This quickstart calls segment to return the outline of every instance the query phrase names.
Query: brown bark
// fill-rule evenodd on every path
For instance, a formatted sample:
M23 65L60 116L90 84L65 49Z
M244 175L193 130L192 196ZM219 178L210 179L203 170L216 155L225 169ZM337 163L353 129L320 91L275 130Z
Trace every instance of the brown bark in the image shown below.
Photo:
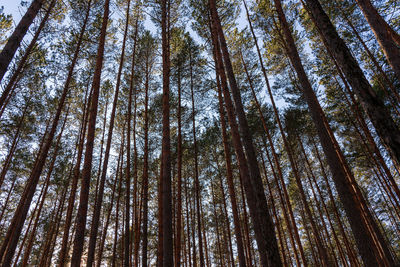
M162 55L163 79L162 114L163 112L162 123L163 127L162 134L162 160L161 167L162 167L160 180L161 184L162 214L162 235L161 242L162 240L161 260L161 266L166 267L173 266L173 253L172 226L171 181L171 159L170 136L170 110L169 106L170 74L169 38L168 40L169 30L167 20L169 21L169 4L167 0L162 0L161 5L162 17L161 21L162 29Z
M282 266L272 221L270 217L264 192L260 174L251 138L240 97L233 73L226 44L227 43L223 42L223 46L225 61L231 82L232 92L236 93L235 102L240 121L242 133L247 153L247 162L243 149L238 127L234 114L234 109L230 94L228 90L225 73L222 61L222 56L218 42L218 34L221 41L224 41L222 30L217 11L215 1L209 0L210 8L213 20L211 28L212 32L213 43L216 55L216 61L218 74L221 78L222 87L224 95L224 99L227 111L229 124L230 124L235 150L239 164L239 168L241 173L244 185L252 219L261 260L262 266Z
M219 102L219 112L222 138L224 150L226 171L226 178L228 183L228 187L231 203L234 222L234 227L239 260L239 267L245 267L246 265L243 246L243 242L241 233L239 215L236 196L233 179L232 158L228 141L228 136L226 130L227 126L226 125L224 113L223 102L220 87L220 82L217 76L217 82ZM222 180L221 185L222 187Z
M393 159L400 163L400 131L383 102L378 97L365 77L361 69L343 40L339 36L335 28L317 0L305 0L307 9L308 9L325 41L324 43L335 58L340 68L343 72L358 98L363 108L370 119L383 143ZM397 66L400 66L400 49L396 48L399 54L399 60ZM358 4L368 2L365 0L359 0ZM398 76L400 79L400 68ZM386 257L390 258L388 254Z
M130 1L128 1L126 16L125 27L123 38L122 48L119 67L117 77L115 92L109 125L106 147L104 155L104 160L101 174L99 183L99 187L94 209L91 228L86 266L92 266L94 261L95 252L101 209L103 200L105 181L106 177L110 153L113 134L115 116L118 100L122 71L124 62L125 52L125 47L128 28L129 23ZM128 238L128 245L124 246L129 248L129 222L128 225L128 233L125 233L125 238ZM125 202L129 203L129 199L128 195L130 190L127 190L127 196L128 200ZM129 133L128 136L128 146L127 150L129 150ZM129 220L129 209L126 215ZM125 258L126 263L129 264L129 260ZM129 162L128 157L127 158L127 162ZM129 128L129 122L128 124L128 130ZM128 185L127 188L131 188ZM128 255L129 257L129 250Z
M88 129L85 156L82 177L80 198L76 223L77 224L75 236L73 252L71 260L71 266L73 267L80 266L83 249L87 215L89 191L91 174L94 142L98 102L100 87L100 81L103 64L105 41L109 12L109 6L110 0L106 0L104 4L104 11L99 42L97 53L96 63L92 86L93 90L90 104Z
M148 138L149 126L149 116L148 112L149 98L149 80L150 72L149 59L149 55L147 55L146 62L145 87L145 98L144 103L145 107L144 116L144 147L143 170L142 182L143 184L143 209L142 232L142 266L147 267L147 257L148 251L147 253L148 239L148 202L149 180L148 182L149 176L149 168L148 164L149 152L149 142Z
M249 174L244 180L248 200L253 220L254 228L262 265L265 266L271 265L276 266L282 266L278 246L276 239L274 226L268 210L268 204L264 192L260 173L250 131L244 111L240 93L235 80L227 46L220 21L217 12L215 0L210 0L209 2L213 23L212 27L213 29L215 51L220 62L218 67L220 76L223 72L222 59L217 43L219 38L224 58L225 68L227 72L236 109L236 112L239 120L240 130L243 137L243 143L246 151L247 163L244 154L237 157L242 157L244 161L241 169ZM232 124L234 119L233 114L233 105L227 103L226 107ZM224 92L225 102L230 101L230 95L226 84L222 86ZM236 142L236 148L239 148L240 137L237 132ZM231 124L231 130L238 127ZM222 80L226 80L221 76ZM243 166L246 166L244 170Z
M20 46L21 42L33 21L37 15L45 0L34 0L31 4L26 12L19 22L11 36L9 37L7 42L0 54L0 81L2 80L17 50Z
M6 101L13 89L15 84L22 72L26 62L28 59L39 38L40 34L47 22L51 12L57 1L56 0L52 0L41 22L28 46L24 52L24 54L18 63L18 65L7 84L0 97L0 109L6 106L7 102ZM0 83L4 74L5 73L1 74L1 69L0 72ZM0 117L1 119L1 114Z
M71 183L71 189L69 195L66 216L62 241L58 259L58 266L63 267L65 264L67 251L68 251L69 240L70 236L69 236L72 219L72 215L74 207L76 194L78 183L80 176L80 167L83 155L84 143L87 125L88 119L88 110L89 108L87 104L90 100L91 96L91 92L89 92L89 97L88 94L89 88L86 88L85 98L83 109L82 120L80 128L79 138L79 143L77 146L77 159L74 167L72 180Z
M115 178L112 187L112 193L110 202L110 206L107 213L106 218L105 224L103 228L101 240L97 256L97 262L96 267L100 267L102 262L102 257L104 249L104 247L107 235L109 223L110 223L110 219L114 203L115 194L117 183L118 185L119 172L121 165L123 150L124 141L122 140L118 158L116 171L115 174Z
M375 255L374 238L371 234L369 228L372 222L368 217L368 208L363 204L362 197L358 193L357 185L341 153L340 149L327 121L309 81L303 67L287 22L279 0L275 0L275 4L283 32L285 43L285 48L289 58L297 74L305 98L308 104L310 111L331 170L333 179L344 207L355 237L359 251L364 261L367 266L376 266L379 255ZM364 219L360 225L360 218Z
M364 15L370 26L388 61L396 75L399 80L400 78L400 36L394 31L377 11L370 1L371 0L356 0L357 3Z
M178 122L177 149L177 198L176 221L176 229L175 252L175 266L180 267L181 263L181 250L182 216L182 135L181 130L182 126L181 117L181 70L179 66L177 79L178 99L178 103L177 118Z

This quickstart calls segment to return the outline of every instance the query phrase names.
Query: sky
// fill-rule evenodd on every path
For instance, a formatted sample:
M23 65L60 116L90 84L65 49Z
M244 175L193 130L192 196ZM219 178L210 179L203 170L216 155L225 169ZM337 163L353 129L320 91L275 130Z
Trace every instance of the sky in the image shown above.
M3 12L6 14L10 14L13 16L14 20L19 19L21 16L20 8L21 6L21 1L19 0L1 0L0 2L0 6L4 7L4 8Z

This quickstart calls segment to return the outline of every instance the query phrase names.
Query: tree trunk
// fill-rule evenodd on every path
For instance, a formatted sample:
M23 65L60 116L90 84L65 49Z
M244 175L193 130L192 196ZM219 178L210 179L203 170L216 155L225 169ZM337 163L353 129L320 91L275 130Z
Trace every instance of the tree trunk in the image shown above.
M95 130L99 93L100 89L101 75L103 64L104 51L109 12L109 6L110 0L106 0L104 4L104 11L99 42L97 53L96 63L92 86L92 96L90 104L89 116L89 120L84 163L83 168L81 187L80 199L76 221L77 226L75 236L73 252L71 260L71 266L74 267L80 266L83 249L87 216L88 202L92 164Z
M198 237L199 250L200 262L200 267L205 267L203 247L202 237L201 220L201 208L200 185L199 180L198 159L197 142L196 133L195 114L194 91L192 63L191 52L189 52L190 62L190 81L191 95L192 117L192 130L193 138L194 158L195 170L194 168L195 173L194 177L195 181L195 195L196 209Z
M220 88L220 82L217 77L218 96L219 102L219 112L222 138L224 150L226 170L226 178L228 183L228 187L231 203L234 222L235 235L240 267L245 267L246 265L243 246L243 242L241 233L239 215L237 204L236 193L235 193L233 177L232 164L232 158L228 141L228 136L226 130L227 128L224 114L223 101ZM222 180L221 182L221 191L222 189Z
M56 0L52 0L41 22L28 46L24 52L24 54L19 62L17 67L7 84L0 97L0 109L6 106L6 100L10 94L20 74L21 74L26 62L29 57L39 38L41 32L46 24L51 12L57 1ZM0 69L0 83L2 79L4 72L2 76ZM1 67L1 62L0 65ZM1 119L1 114L0 117Z
M167 0L162 0L161 4L162 14L162 55L163 79L162 114L163 112L162 123L163 127L162 134L162 161L161 165L162 169L161 174L161 188L162 210L162 258L160 259L163 267L169 267L173 266L173 259L172 220L171 187L171 160L170 137L170 109L169 105L170 77L170 66L169 43L169 29L167 24L169 20L169 4Z
M330 167L333 179L349 220L360 253L366 266L376 266L378 262L375 256L375 250L373 238L370 233L368 223L363 219L360 224L360 218L365 218L365 209L356 193L356 189L357 185L354 180L349 180L352 175L344 165L348 164L337 154L341 151L335 147L336 141L328 124L323 111L313 90L303 67L293 38L291 34L290 29L285 17L281 4L279 0L274 0L283 32L285 43L285 48L289 58L297 74L299 80L313 120Z
M145 98L144 103L145 107L144 116L144 145L143 168L143 174L142 178L143 190L143 204L142 237L143 235L142 242L142 266L147 267L148 233L148 206L149 176L149 168L148 164L149 152L149 142L148 138L149 126L149 119L148 108L149 102L149 78L150 72L149 59L147 56L146 61L145 88Z
M127 11L126 16L126 21L123 39L122 48L119 67L117 77L115 92L109 125L106 147L104 155L104 160L101 173L98 192L94 209L91 228L86 266L92 266L94 260L97 237L98 232L101 209L103 200L105 181L107 173L108 163L110 154L112 138L113 136L114 123L119 93L121 78L125 54L125 47L129 21L130 1L128 1ZM129 238L129 233L128 235L124 234ZM128 195L129 190L127 190ZM129 123L128 126L129 129ZM129 142L128 145L129 148ZM129 226L128 229L129 232Z
M374 33L376 38L384 53L386 58L394 71L398 79L400 80L400 37L388 24L377 11L370 1L371 0L356 0L357 3L369 24L371 28Z
M218 75L221 77L222 88L229 121L232 133L233 141L244 185L252 219L261 260L262 266L282 266L281 261L272 220L269 214L266 198L263 190L263 186L252 142L252 138L249 131L238 89L235 80L227 49L227 45L224 41L223 33L216 8L216 4L214 0L209 1L212 18L212 38L216 59ZM247 162L243 149L238 127L234 114L234 107L228 90L221 52L218 42L218 35L221 41L224 53L225 61L230 79L232 90L235 96L235 102L240 123L247 154Z
M68 241L70 237L69 235L72 219L72 215L74 207L76 194L78 183L80 176L80 169L83 152L84 147L84 143L87 125L88 119L88 115L89 105L86 104L90 102L91 95L91 91L88 95L89 88L86 88L85 99L83 110L82 120L80 128L79 138L79 143L77 147L77 159L74 167L70 193L69 194L67 210L62 241L60 250L59 254L58 265L60 267L64 267L66 259L66 255L68 250Z
M117 168L115 174L115 178L112 187L112 193L110 202L110 206L108 211L105 224L103 230L100 244L97 257L97 262L96 267L100 267L101 265L103 252L108 230L108 228L112 211L114 203L115 194L116 188L116 186L118 182L119 175L119 171L121 167L121 163L123 154L123 149L124 141L122 140L117 163Z
M17 50L20 46L21 42L33 21L37 15L45 0L34 0L29 7L27 11L21 19L11 36L9 37L7 42L0 54L0 83L3 78Z
M370 118L377 132L386 148L394 159L400 164L400 131L384 104L378 97L365 77L361 69L349 50L345 43L338 34L334 26L327 15L322 8L318 0L305 0L307 9L308 9L325 41L324 43L333 55L355 93L358 97L363 108ZM398 59L397 66L399 69L398 77L400 80L400 49L396 47L398 53ZM359 3L367 1L364 0L358 0Z

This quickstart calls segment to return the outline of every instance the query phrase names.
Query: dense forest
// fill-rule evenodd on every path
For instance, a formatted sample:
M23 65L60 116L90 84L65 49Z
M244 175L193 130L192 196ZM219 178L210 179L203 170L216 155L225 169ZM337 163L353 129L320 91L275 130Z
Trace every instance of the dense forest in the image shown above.
M10 0L0 8L0 267L16 266L155 266L159 267L264 266L400 266L400 2L396 0L65 0L40 0L20 1L19 14L7 14Z

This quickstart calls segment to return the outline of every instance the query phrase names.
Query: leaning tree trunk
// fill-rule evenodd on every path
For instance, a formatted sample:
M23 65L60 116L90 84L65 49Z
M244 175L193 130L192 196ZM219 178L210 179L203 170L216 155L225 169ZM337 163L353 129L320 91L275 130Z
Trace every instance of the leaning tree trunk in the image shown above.
M252 136L245 115L239 90L237 86L233 71L227 46L221 24L216 7L216 0L209 0L210 10L213 22L212 26L214 38L214 44L217 57L221 58L219 65L220 75L224 73L222 62L222 55L218 56L220 53L218 45L218 39L219 39L224 58L224 61L232 92L240 127L247 158L248 169L250 176L249 183L244 186L253 191L256 201L250 205L253 219L255 233L261 260L263 266L282 266L273 223L269 213L267 201L264 193L263 186L257 159L252 141ZM230 100L230 95L226 85L223 85L224 95L225 102Z
M284 39L286 52L296 72L313 120L330 167L335 185L346 212L355 238L358 249L366 266L376 266L378 263L379 256L375 254L374 238L369 230L369 223L365 217L367 207L361 201L357 195L355 187L359 186L355 183L353 175L348 172L347 163L339 156L340 148L336 147L337 142L327 121L324 113L312 88L304 69L288 24L283 11L280 0L274 0L283 33L282 39Z
M6 238L2 245L0 258L2 257L4 266L9 265L15 252L21 230L25 221L35 190L44 166L47 158L48 152L51 146L58 124L69 90L74 68L76 64L78 57L80 45L79 40L73 59L70 66L69 71L58 105L55 116L52 123L51 128L44 142L41 146L40 152L37 157L36 162L37 162L31 172L24 191L6 235ZM82 30L80 37L80 41L82 40L83 32Z
M97 111L99 95L104 53L105 42L109 13L109 6L110 0L106 0L104 4L104 11L100 37L97 53L96 63L92 86L92 94L89 113L89 120L84 163L83 168L81 187L80 198L76 220L76 228L73 251L71 262L71 267L80 266L83 249L87 216L88 202L91 173L94 142L96 123Z
M7 85L3 91L0 97L0 109L6 106L6 101L9 96L11 93L18 78L21 74L27 60L31 54L32 51L36 44L43 29L47 22L51 12L55 5L57 1L56 0L52 0L41 22L27 48L25 49L24 54L21 59L18 63L18 65L16 69L9 80ZM0 83L2 79L3 78L0 78ZM0 117L1 119L1 114Z
M372 4L370 0L356 0L357 3L364 15L376 37L376 38L384 53L386 58L394 71L398 79L400 80L400 37L388 24L377 11Z
M228 187L231 203L234 222L234 226L238 253L240 267L245 267L246 265L243 246L243 241L241 233L239 214L233 178L232 160L226 127L225 117L223 105L223 101L220 88L220 83L218 78L217 80L218 93L219 105L219 112L222 138L224 150L226 170L226 178L228 183Z
M0 54L0 83L3 78L17 50L20 46L21 42L33 21L37 15L45 0L34 0L31 4L27 11L22 18L12 34L9 38L6 44Z
M360 67L343 40L339 36L334 26L320 4L318 0L305 0L307 8L311 14L316 25L325 41L324 43L335 58L339 66L343 72L354 91L358 97L363 108L370 118L378 134L391 155L400 165L400 131L384 104L378 97L365 77ZM400 49L396 48L399 53L399 60L397 65L400 69ZM362 0L358 2L365 2Z

